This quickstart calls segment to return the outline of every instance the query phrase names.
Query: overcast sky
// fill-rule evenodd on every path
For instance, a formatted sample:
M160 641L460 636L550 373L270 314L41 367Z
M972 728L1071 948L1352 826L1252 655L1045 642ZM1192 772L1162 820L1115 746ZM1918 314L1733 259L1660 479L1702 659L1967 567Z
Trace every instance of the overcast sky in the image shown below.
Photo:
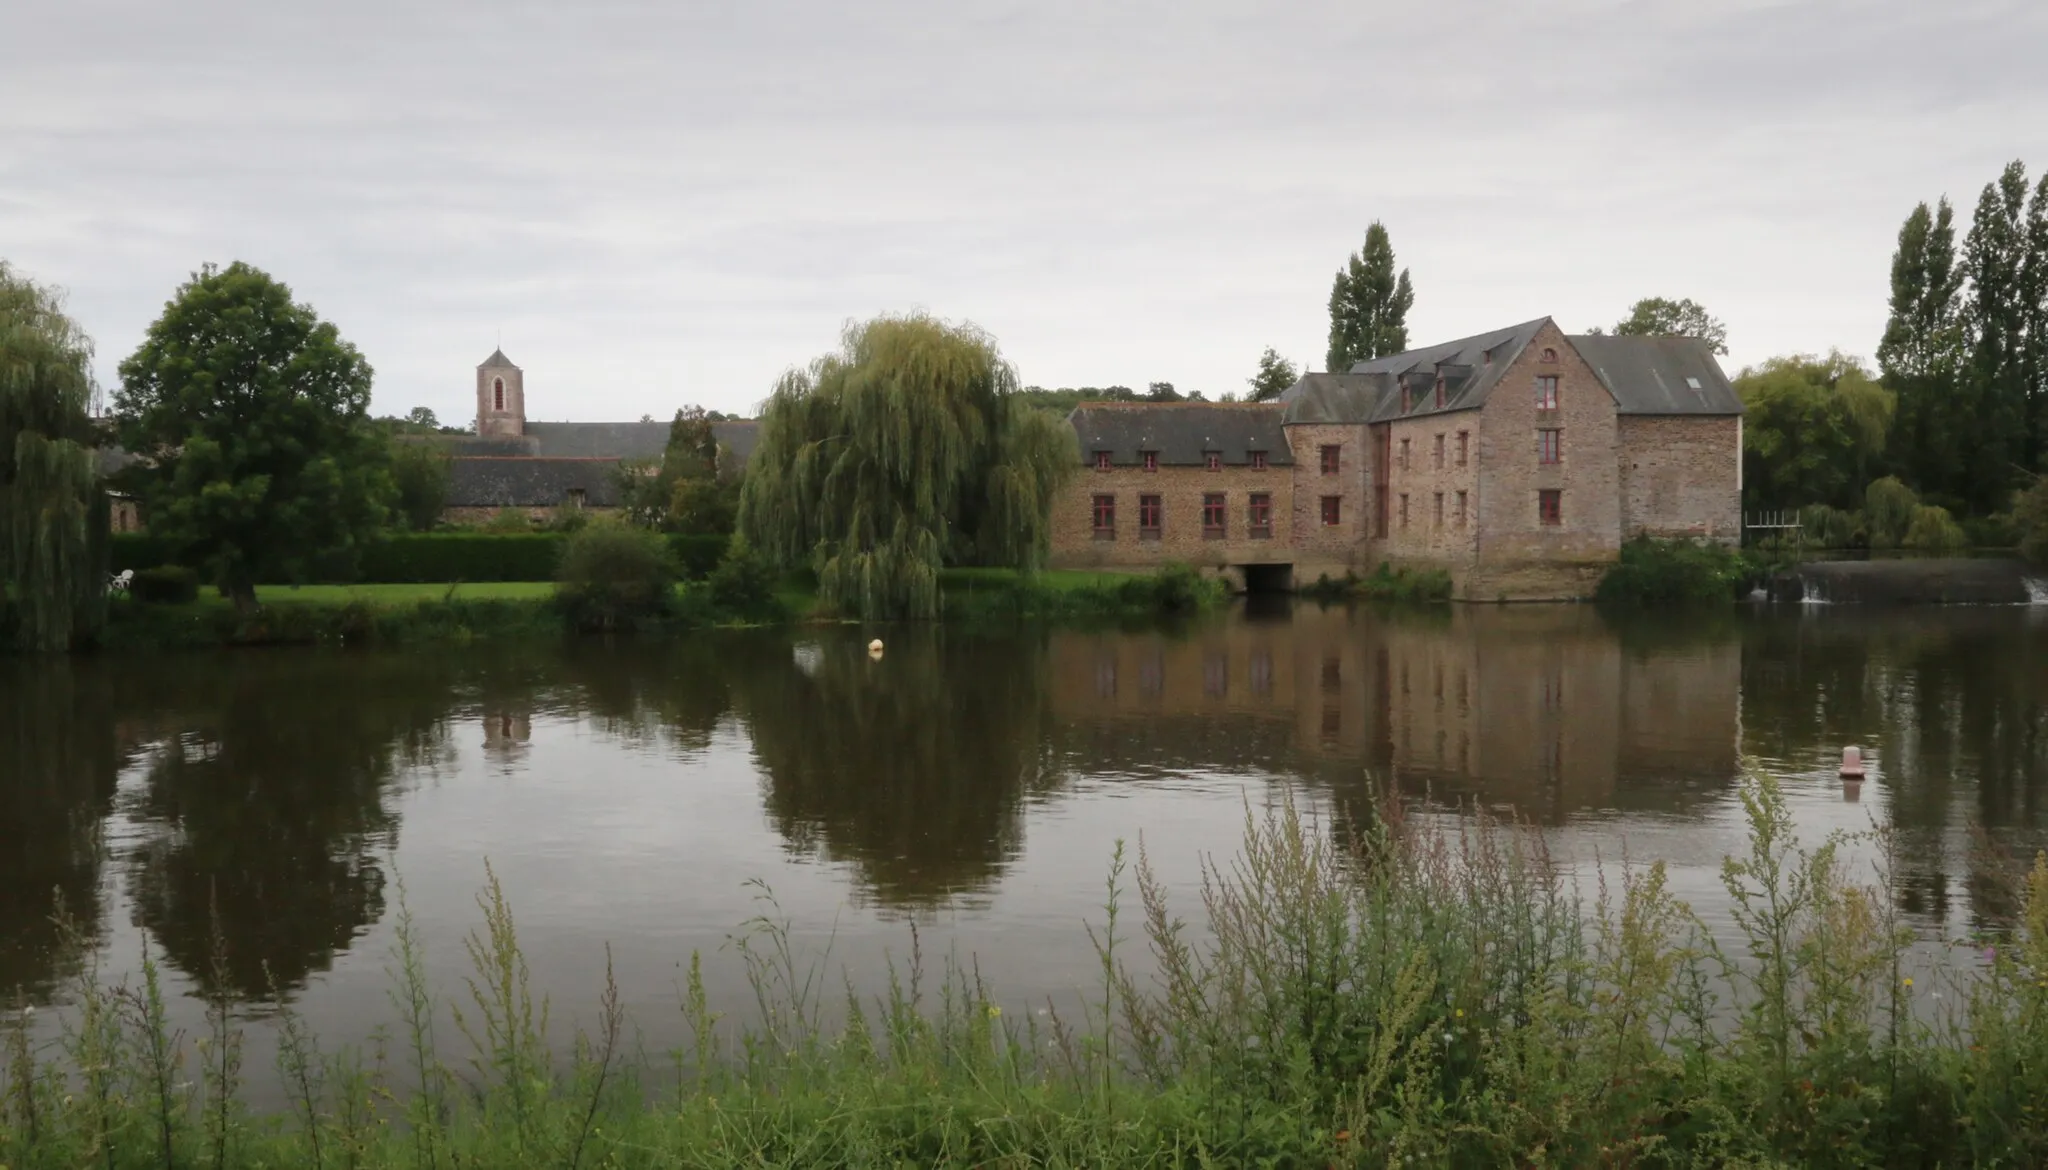
M1239 390L1266 344L1321 369L1330 278L1374 218L1384 221L1417 290L1410 338L1420 345L1549 314L1569 331L1616 320L1638 296L1695 297L1729 324L1731 368L1793 350L1871 353L1884 321L1888 264L1898 225L1916 201L1951 194L1963 213L2008 159L2048 167L2048 5L2036 0L1581 0L1243 5L1209 2L591 2L16 2L0 39L0 257L69 291L107 383L177 284L204 261L248 260L285 281L369 356L380 413L428 404L448 420L473 416L474 369L498 343L524 370L531 418L595 420L665 416L683 402L746 411L785 369L832 347L846 319L919 307L993 332L1026 383Z

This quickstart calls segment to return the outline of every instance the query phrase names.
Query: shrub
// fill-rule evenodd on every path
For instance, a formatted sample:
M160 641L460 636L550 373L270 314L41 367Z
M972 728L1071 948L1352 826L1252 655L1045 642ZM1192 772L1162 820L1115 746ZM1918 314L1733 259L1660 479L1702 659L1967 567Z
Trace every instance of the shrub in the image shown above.
M1119 600L1130 606L1153 609L1165 613L1187 613L1213 605L1225 593L1225 586L1219 581L1207 579L1191 566L1177 562L1169 562L1152 575L1132 577L1116 586Z
M554 579L567 537L555 534L522 532L516 534L487 532L451 532L397 536L364 548L359 563L359 580L366 583L407 583L541 581Z
M1800 511L1801 537L1805 544L1824 549L1843 549L1868 546L1869 535L1864 531L1862 514L1856 511L1837 509L1824 504L1815 504Z
M1756 574L1744 555L1723 545L1677 540L1665 541L1645 537L1632 540L1623 545L1618 563L1602 577L1595 598L1603 603L1646 604L1681 602L1724 602L1734 599Z
M2012 518L2022 556L2038 564L2048 564L2048 475L2036 479L2032 487L2018 495L2014 503Z
M1969 537L1944 508L1928 505L1918 505L1913 510L1912 517L1901 543L1904 548L1929 551L1955 551L1969 547Z
M668 538L671 554L683 576L692 579L707 578L726 555L731 539L728 535L696 533L672 534Z
M1874 548L1897 547L1905 538L1920 501L1915 493L1895 477L1888 476L1872 482L1866 490L1864 515L1870 546Z
M734 538L723 559L708 577L708 595L712 604L722 615L747 620L761 620L781 616L783 608L776 594L778 575L772 566L742 539Z
M196 601L200 582L195 571L180 566L163 565L138 571L130 583L129 592L138 601L157 604L184 604Z
M665 614L672 607L675 572L664 538L649 530L622 524L591 524L567 540L558 574L558 599L570 621L579 628L612 630Z
M482 531L494 533L528 533L534 531L534 525L526 513L522 510L514 508L503 508L496 513L480 527Z

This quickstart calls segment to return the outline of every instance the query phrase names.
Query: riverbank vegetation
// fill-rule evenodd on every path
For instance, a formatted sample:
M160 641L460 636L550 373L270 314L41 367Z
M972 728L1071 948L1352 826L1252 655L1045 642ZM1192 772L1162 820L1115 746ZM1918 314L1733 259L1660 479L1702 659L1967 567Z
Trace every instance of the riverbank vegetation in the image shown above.
M2012 879L2004 922L1931 960L1902 919L1885 832L1800 844L1777 783L1759 777L1742 788L1749 839L1720 871L1731 914L1712 927L1677 896L1663 864L1611 867L1577 886L1552 865L1535 833L1489 823L1411 822L1392 809L1350 846L1289 803L1248 815L1240 856L1206 868L1194 924L1153 873L1145 844L1111 859L1103 914L1087 928L1099 962L1073 1010L1014 1002L967 957L933 968L917 944L865 985L793 944L794 927L769 897L719 956L690 956L676 992L687 1039L667 1054L639 1052L611 968L587 1006L555 1002L532 987L513 909L489 871L466 949L472 972L455 993L427 984L421 939L399 891L388 1022L370 1050L326 1044L287 996L264 1009L277 1041L273 1070L255 1070L228 979L200 980L207 1010L198 1037L174 1032L155 955L125 978L104 970L92 939L69 932L71 982L55 1027L18 1010L4 1033L0 1157L8 1166L959 1166L2040 1165L2048 1149L2048 857ZM755 992L744 1021L713 1011L706 992L709 964L738 964ZM253 1111L244 1088L259 1076L279 1087L282 1108ZM1880 860L1868 871L1848 861L1857 849ZM233 962L215 932L216 969Z
M1641 537L1623 543L1617 563L1602 576L1594 598L1603 604L1632 606L1662 604L1729 603L1746 593L1768 573L1767 557L1745 552L1719 543Z
M1450 574L1443 569L1402 567L1383 562L1370 574L1363 576L1348 571L1342 578L1332 578L1325 574L1319 575L1316 581L1302 585L1298 591L1306 597L1324 602L1357 599L1403 603L1442 603L1451 600L1453 583Z

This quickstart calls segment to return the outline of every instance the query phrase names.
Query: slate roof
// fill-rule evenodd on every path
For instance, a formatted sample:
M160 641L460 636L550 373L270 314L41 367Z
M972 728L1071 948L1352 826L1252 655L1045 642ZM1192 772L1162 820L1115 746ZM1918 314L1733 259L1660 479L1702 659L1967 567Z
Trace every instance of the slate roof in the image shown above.
M669 422L636 423L565 423L527 422L523 436L463 436L446 439L447 450L456 458L527 456L549 458L660 459L667 446ZM758 440L758 423L751 420L712 423L715 439L732 454L733 468L743 467Z
M452 507L554 507L568 502L572 489L582 489L584 504L591 507L617 507L620 501L614 474L620 463L617 459L585 458L545 458L524 456L462 457L452 460L447 504Z
M478 369L501 368L519 369L502 353L502 348L497 348Z
M1280 396L1286 424L1325 423L1359 424L1481 408L1507 369L1549 321L1547 317L1508 328L1354 364L1349 373L1308 374ZM1743 413L1741 401L1705 343L1693 339L1586 335L1566 338L1601 380L1623 415L1727 415ZM1440 376L1445 384L1445 404L1436 406L1435 385ZM1402 387L1409 389L1410 410L1402 411Z
M1617 401L1618 413L1642 415L1740 415L1745 408L1706 342L1694 338L1587 335L1567 338Z
M1110 450L1113 465L1141 465L1140 451L1157 451L1161 466L1204 465L1207 451L1220 451L1224 465L1248 465L1250 451L1265 451L1269 466L1291 465L1290 449L1281 428L1282 408L1273 404L1144 403L1089 403L1076 407L1067 418L1078 438L1084 464L1093 466L1095 451Z

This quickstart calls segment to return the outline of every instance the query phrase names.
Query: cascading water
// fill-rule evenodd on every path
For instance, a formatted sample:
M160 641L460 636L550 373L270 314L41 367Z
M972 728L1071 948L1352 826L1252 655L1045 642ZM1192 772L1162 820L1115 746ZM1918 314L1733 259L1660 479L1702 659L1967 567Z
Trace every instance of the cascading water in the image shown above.
M2024 581L2029 597L2029 604L2038 606L2048 605L2048 579L2029 577Z
M1803 574L1799 577L1801 588L1800 604L1813 605L1825 605L1830 603L1822 587L1821 582L1811 576Z

